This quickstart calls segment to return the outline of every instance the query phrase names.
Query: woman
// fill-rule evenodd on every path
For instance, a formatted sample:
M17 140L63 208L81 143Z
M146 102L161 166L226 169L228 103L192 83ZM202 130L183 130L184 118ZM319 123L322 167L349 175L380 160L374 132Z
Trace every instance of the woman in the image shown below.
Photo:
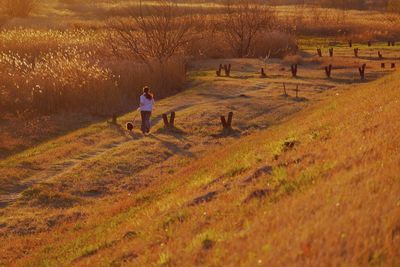
M152 111L155 103L154 98L152 93L150 93L150 88L147 86L143 88L143 93L140 97L140 106L139 108L141 112L141 118L142 120L141 127L142 133L146 135L150 132L151 125L150 120Z

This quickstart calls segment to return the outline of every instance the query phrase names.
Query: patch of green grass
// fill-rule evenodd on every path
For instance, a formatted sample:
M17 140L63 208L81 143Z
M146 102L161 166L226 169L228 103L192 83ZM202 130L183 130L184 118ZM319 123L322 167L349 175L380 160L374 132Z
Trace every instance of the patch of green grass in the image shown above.
M190 245L188 246L187 250L190 251L196 250L208 245L208 243L213 242L220 242L225 240L226 239L226 235L213 229L207 229L193 238Z
M162 267L166 267L171 266L171 256L169 252L164 252L159 255L159 259L157 263L157 266Z
M286 138L282 140L276 141L278 142L273 142L269 144L269 150L272 155L274 159L277 159L278 157L292 146L299 142L299 137L298 139L297 135L291 135Z

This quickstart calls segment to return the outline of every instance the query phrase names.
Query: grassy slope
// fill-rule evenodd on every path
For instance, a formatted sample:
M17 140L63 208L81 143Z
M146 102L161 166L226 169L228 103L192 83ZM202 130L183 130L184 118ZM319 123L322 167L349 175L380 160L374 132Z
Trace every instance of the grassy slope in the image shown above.
M56 213L51 219L56 221L50 235L44 229L33 229L31 234L5 235L1 252L4 262L19 256L17 264L80 265L92 264L101 265L129 263L140 266L170 264L180 266L224 264L231 265L326 265L340 263L352 265L397 265L400 248L400 201L399 158L398 131L399 98L397 94L398 77L392 76L374 83L332 91L330 98L311 110L301 112L282 124L274 126L268 123L268 117L258 117L253 115L269 113L271 123L280 117L283 111L291 114L305 104L283 100L285 109L271 108L266 103L278 105L276 99L260 98L265 92L249 81L236 81L230 86L214 84L220 90L210 96L207 81L194 91L188 91L179 97L186 97L186 104L207 100L189 108L181 107L183 133L167 134L157 126L157 141L118 134L118 130L103 124L95 125L16 156L1 163L5 170L29 181L45 177L31 177L30 172L41 172L32 167L47 169L47 164L72 168L56 177L50 172L51 179L25 192L26 197L48 208L44 210L35 209L5 210L3 216L23 217L31 211L34 218L53 213L51 203L60 203L70 208L64 212ZM246 113L238 118L239 129L248 131L252 124L264 123L269 128L260 132L244 134L239 141L234 141L238 136L217 139L209 136L210 131L218 135L218 126L208 121L217 119L217 114L209 116L203 111L216 109L221 113L238 106L243 108L243 101L236 96L243 92L261 99ZM154 157L149 159L136 153L142 145L151 145ZM159 112L179 106L178 97L161 103ZM115 191L110 197L81 200L81 194L109 193ZM222 102L216 100L227 94L235 96ZM199 124L206 124L208 128L197 128ZM13 168L13 164L25 164L19 168ZM194 149L184 149L187 144ZM210 150L210 145L218 146ZM74 200L82 205L74 205Z

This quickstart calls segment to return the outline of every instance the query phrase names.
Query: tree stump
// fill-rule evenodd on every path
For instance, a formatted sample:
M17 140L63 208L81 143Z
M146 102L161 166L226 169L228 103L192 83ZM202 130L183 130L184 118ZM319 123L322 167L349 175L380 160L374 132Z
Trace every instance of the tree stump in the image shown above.
M322 57L322 50L319 48L317 48L317 53L319 57Z
M379 59L383 59L383 56L381 52L379 51L378 50L378 55Z
M329 48L329 53L330 57L334 57L333 56L334 49L333 48Z
M365 79L365 74L366 64L364 64L360 67L359 68L359 73L362 81L363 80Z
M325 67L325 72L327 77L330 78L331 77L332 65L330 64L329 66Z
M350 49L353 45L352 40L349 40L348 42Z
M385 63L381 63L381 68L384 69L385 67Z
M391 69L396 68L396 63L391 63L391 68L393 68Z
M355 57L358 57L359 49L360 48L354 48L354 53Z
M224 130L228 130L232 129L233 112L229 112L227 121L225 117L226 116L221 116L221 123L223 127Z
M369 48L370 47L372 46L372 42L370 41L369 40L367 44Z
M291 68L292 77L297 77L298 67L298 65L297 64L293 64L292 63Z

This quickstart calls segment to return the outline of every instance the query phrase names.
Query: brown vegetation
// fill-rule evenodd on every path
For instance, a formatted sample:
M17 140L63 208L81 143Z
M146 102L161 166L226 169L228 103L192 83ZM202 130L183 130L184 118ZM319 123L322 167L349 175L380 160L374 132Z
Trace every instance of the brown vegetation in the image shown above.
M7 15L11 17L28 17L31 13L36 8L38 4L38 0L1 0L0 3L0 11L4 12Z

